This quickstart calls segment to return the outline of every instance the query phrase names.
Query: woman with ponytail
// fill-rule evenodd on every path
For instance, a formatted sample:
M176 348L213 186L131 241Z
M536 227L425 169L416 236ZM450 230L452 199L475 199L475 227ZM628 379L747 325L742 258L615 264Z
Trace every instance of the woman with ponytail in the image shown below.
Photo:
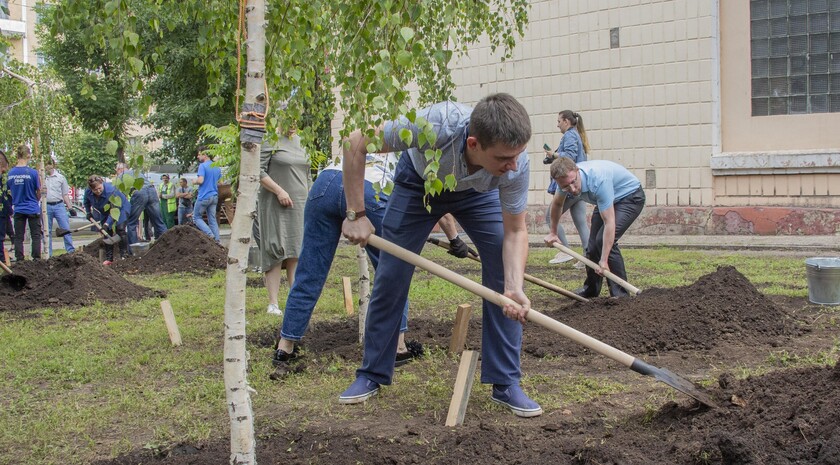
M570 110L565 110L558 114L557 125L563 136L557 149L553 152L546 150L546 161L550 162L559 157L568 157L577 163L587 161L587 154L590 149L582 117L577 113ZM564 204L562 214L570 210L574 224L578 231L584 253L589 240L589 227L586 220L586 207L584 202L580 202L578 197L574 197L567 193L567 197ZM549 263L555 264L570 261L572 257L560 251ZM558 223L556 232L562 243L568 247L568 242L563 227ZM548 188L548 193L553 195L557 188L556 182L552 179ZM546 212L546 222L550 225L550 204Z

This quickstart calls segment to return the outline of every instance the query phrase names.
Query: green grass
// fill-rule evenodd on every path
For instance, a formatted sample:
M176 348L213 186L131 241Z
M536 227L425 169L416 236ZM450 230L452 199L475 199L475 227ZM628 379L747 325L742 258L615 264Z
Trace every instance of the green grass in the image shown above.
M170 344L157 299L148 299L124 305L94 305L77 309L42 309L27 317L0 312L0 457L0 464L76 464L142 447L156 449L177 441L193 441L224 436L228 427L222 375L224 272L207 277L180 275L128 278L133 282L166 292L175 312L184 344L174 349ZM400 371L397 382L381 395L399 402L374 402L357 409L336 409L335 396L345 388L359 362L329 359L319 361L320 371L293 376L281 384L269 381L271 349L251 345L250 383L257 392L253 397L258 428L286 426L290 413L302 427L312 418L341 420L381 409L393 409L406 418L430 416L436 419L447 411L458 360L441 350L429 351L424 359ZM764 293L799 297L808 296L802 257L659 249L625 250L630 282L640 288L685 286L722 265L734 265ZM554 410L626 389L619 384L583 376L551 377L531 372L522 382L545 409ZM479 298L422 270L417 270L409 296L412 316L452 321L457 304L468 303L479 308ZM358 276L355 248L341 246L315 313L313 321L336 321L345 318L341 276ZM555 250L532 247L528 266L536 276L571 290L582 283L581 271L547 264ZM278 319L265 313L267 298L264 288L247 288L248 333L275 330ZM838 342L831 349L819 354L769 354L768 367L793 366L837 360ZM430 245L423 255L472 279L480 279L479 264L455 258ZM489 400L489 389L475 381L470 408L487 412L501 409ZM552 292L530 284L526 288L529 295L555 296ZM836 326L839 312L824 316L820 324ZM283 284L280 294L282 308L288 288Z

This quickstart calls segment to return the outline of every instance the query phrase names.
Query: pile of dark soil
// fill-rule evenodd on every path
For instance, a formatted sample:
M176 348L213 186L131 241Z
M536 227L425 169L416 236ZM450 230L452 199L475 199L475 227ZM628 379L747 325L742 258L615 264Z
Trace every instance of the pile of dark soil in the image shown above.
M118 272L129 274L182 273L209 274L218 269L224 269L227 264L227 252L225 248L217 244L209 237L190 224L170 229L154 242L146 253L141 256L135 256L115 262L112 266Z
M797 325L787 312L758 291L742 274L732 267L722 267L688 286L669 289L649 289L638 296L619 299L599 298L586 303L574 303L563 297L532 300L532 307L561 322L623 351L636 355L706 351L731 343L747 345L774 346L799 332ZM333 354L346 359L360 360L357 319L312 325L302 345L318 355ZM593 353L579 344L532 323L527 323L523 332L523 353L540 358L548 356L575 356ZM428 347L448 347L454 323L410 318L407 339L416 339ZM474 308L468 332L467 348L477 349L481 346L481 310ZM270 346L274 333L257 334L259 346Z
M377 422L353 422L312 424L305 429L293 428L265 433L257 439L257 458L260 463L387 464L517 463L588 464L720 463L725 464L819 464L840 463L840 427L835 416L840 409L840 371L839 366L782 371L738 381L727 375L720 377L720 387L712 393L725 404L716 409L670 403L661 408L649 422L639 418L617 424L602 418L546 415L530 420L503 422L475 421L456 428L443 427L441 418L384 418ZM221 439L195 446L182 444L157 453L144 449L98 465L155 464L227 464L229 459L229 439ZM385 409L380 416L398 415Z
M637 297L620 299L600 298L558 309L556 304L532 303L532 307L576 329L624 351L636 354L660 354L666 352L707 351L728 343L748 345L776 345L799 332L794 319L783 309L763 295L735 267L721 267L688 286L666 289L650 288ZM561 337L550 337L550 332L535 325L528 325L523 336L523 351L538 357L549 355L578 355L586 352L576 344Z
M21 311L47 307L74 307L92 304L96 301L107 303L121 303L160 295L160 293L144 287L133 284L109 268L101 265L97 259L83 253L59 255L48 260L26 261L15 266L13 272L26 278L27 282L25 287L19 291L12 288L5 282L0 282L0 299L3 303L1 308L6 311Z

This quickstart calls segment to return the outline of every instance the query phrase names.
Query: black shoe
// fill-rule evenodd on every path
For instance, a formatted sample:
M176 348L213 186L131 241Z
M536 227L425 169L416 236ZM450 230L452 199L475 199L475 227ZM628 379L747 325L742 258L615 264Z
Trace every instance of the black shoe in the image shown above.
M291 354L279 349L275 351L272 361L275 371L269 375L270 380L279 381L291 374L304 372L305 368L305 364L301 363L301 359L298 346L296 345Z
M597 297L599 293L596 293L590 290L590 288L586 286L580 288L573 291L573 293L581 297L589 299Z
M396 354L394 366L397 367L404 365L416 358L420 358L424 355L424 350L422 344L416 341L410 341L406 343L407 352L399 352Z

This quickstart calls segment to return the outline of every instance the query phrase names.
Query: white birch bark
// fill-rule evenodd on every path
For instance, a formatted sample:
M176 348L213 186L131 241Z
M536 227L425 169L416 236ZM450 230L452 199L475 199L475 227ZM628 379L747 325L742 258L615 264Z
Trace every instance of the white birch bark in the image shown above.
M246 276L251 235L251 224L255 208L255 200L259 171L259 144L243 143L241 147L241 159L237 210L233 221L228 256L226 275L224 362L224 376L227 406L230 419L231 448L230 463L236 465L256 465L253 411L250 395L251 389L247 381L248 353L246 349L246 321L245 302ZM245 104L253 104L264 91L263 79L265 70L265 0L248 0L246 6L246 21L247 35L246 48L247 64Z
M357 246L357 257L359 269L359 292L360 296L359 301L359 339L360 345L364 340L366 318L370 296L370 277L367 256L365 249L361 246Z

